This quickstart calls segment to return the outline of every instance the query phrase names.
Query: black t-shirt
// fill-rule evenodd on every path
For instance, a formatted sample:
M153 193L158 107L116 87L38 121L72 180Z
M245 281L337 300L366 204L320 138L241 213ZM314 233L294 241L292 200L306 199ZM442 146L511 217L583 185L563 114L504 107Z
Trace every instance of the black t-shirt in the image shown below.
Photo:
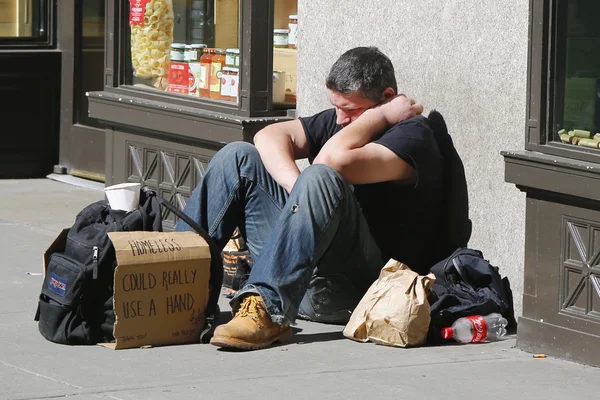
M417 175L417 184L402 184L395 182L386 182L358 185L354 185L354 193L368 222L371 232L384 255L385 260L393 258L404 263L417 272L425 273L431 265L430 255L437 233L442 207L443 161L434 134L425 117L419 116L393 126L374 142L386 147L415 168ZM335 109L329 109L310 117L300 118L308 141L311 162L330 138L343 127L336 124Z

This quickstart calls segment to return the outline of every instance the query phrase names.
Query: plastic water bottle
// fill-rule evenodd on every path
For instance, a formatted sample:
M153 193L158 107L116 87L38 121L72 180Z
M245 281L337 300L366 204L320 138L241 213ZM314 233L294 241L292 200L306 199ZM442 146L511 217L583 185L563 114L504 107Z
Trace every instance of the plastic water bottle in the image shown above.
M507 320L498 313L493 313L486 316L472 316L460 318L453 323L451 327L443 328L441 332L443 338L448 339L452 338L461 343L477 343L486 340L498 339L506 334Z

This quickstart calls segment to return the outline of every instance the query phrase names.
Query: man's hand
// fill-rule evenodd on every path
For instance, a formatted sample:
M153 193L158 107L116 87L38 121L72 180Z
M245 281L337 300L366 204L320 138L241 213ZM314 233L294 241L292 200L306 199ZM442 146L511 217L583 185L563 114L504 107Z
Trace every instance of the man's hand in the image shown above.
M380 115L386 122L387 126L391 127L403 121L422 114L423 110L423 106L412 99L402 94L390 98L369 110L376 114Z

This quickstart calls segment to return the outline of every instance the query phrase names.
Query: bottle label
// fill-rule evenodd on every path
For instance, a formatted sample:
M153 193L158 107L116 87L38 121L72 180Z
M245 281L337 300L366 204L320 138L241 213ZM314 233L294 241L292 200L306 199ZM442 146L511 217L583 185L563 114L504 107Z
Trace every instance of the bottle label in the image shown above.
M298 26L297 23L291 23L290 21L289 25L288 44L292 45L296 45L296 41L297 29Z
M199 96L199 84L200 80L201 70L200 64L196 62L188 63L189 67L189 94L195 96Z
M229 79L228 80L229 75L225 73L221 73L221 96L225 97L229 97L230 95L230 89L231 87Z
M488 330L487 322L485 320L482 316L471 316L465 318L472 324L473 330L473 338L470 343L477 343L482 341L486 339Z
M170 65L168 83L168 87L167 91L169 92L187 94L189 93L189 69L187 63L175 62L171 62Z
M209 82L210 82L210 92L221 93L221 81L222 71L221 73L222 66L222 62L212 62Z
M230 76L230 96L236 101L238 100L239 92L238 93L239 87L239 77L236 73L236 75Z
M227 53L226 58L225 64L228 66L235 66L235 54L231 53Z
M199 81L197 84L198 88L201 89L205 90L209 90L209 80L211 64L207 63L203 63L200 67Z
M288 35L286 34L274 34L273 39L273 45L276 46L282 46L287 47L288 43Z

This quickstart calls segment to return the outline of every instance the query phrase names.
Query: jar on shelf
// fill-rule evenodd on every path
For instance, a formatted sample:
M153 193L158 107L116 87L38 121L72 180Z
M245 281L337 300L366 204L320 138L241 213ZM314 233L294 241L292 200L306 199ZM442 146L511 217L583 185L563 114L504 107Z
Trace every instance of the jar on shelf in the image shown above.
M239 49L237 48L228 48L230 49L226 49L226 61L225 63L227 67L235 67L237 66L236 62L239 63Z
M288 34L289 34L287 29L274 29L273 40L273 47L276 48L287 48L288 46Z
M184 62L188 63L190 59L191 54L191 45L185 45L184 56Z
M170 58L167 91L173 93L188 94L189 86L189 75L188 66L186 58L187 54L185 44L177 43L173 43L170 47Z
M231 91L231 87L230 74L232 68L228 67L223 67L222 69L221 82L221 93L222 99L226 100L230 100Z
M186 45L181 43L172 43L170 47L170 61L178 61L182 62L186 59L185 58Z
M190 62L199 62L203 54L203 50L208 46L205 44L192 44L189 51L190 53L189 58Z
M193 96L200 96L200 83L202 78L201 75L202 72L201 67L201 63L200 61L203 54L203 50L207 46L203 44L192 44L190 49L188 53L189 85L189 94Z
M288 43L288 47L294 49L296 48L297 38L296 40L297 34L298 20L298 16L296 15L289 15L289 26Z

